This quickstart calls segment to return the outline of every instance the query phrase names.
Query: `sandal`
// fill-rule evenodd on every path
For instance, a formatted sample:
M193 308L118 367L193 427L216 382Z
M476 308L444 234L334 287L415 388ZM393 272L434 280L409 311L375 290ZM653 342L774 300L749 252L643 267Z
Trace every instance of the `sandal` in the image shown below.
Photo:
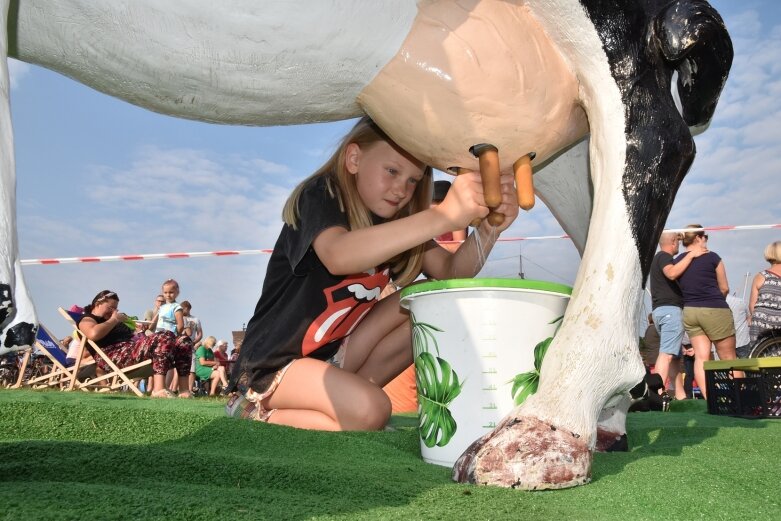
M160 389L162 390L153 391L150 396L152 398L173 398L173 394L169 391L166 389Z

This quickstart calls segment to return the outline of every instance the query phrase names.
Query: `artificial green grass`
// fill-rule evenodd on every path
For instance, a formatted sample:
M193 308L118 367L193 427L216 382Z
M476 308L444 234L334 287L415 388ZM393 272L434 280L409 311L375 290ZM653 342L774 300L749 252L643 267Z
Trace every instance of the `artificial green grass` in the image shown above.
M151 400L122 395L48 391L1 390L0 405L0 520L95 520L134 519L138 520L389 519L497 520L502 519L634 520L697 519L781 519L781 467L778 448L781 437L781 420L747 420L707 415L704 402L674 402L670 413L632 413L628 420L630 453L596 454L591 484L566 490L533 492L455 484L450 479L450 470L421 461L414 417L394 416L395 432L355 433L314 432L225 418L222 400Z

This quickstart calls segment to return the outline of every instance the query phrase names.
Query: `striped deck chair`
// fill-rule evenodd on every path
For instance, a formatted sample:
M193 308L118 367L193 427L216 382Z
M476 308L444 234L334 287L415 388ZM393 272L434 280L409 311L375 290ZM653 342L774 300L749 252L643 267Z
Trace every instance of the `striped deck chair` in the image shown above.
M79 387L105 385L111 390L119 390L126 388L138 396L143 398L143 394L133 380L147 377L153 375L151 359L133 365L120 368L114 363L96 343L88 339L76 326L82 314L65 310L61 307L57 310L76 332L84 347L94 353L93 357L101 357L110 368L111 372L95 377Z
M81 358L83 346L80 346L76 363L69 365L66 360L66 353L59 346L55 338L42 324L36 333L35 345L38 349L51 363L52 367L48 373L41 375L34 375L26 380L22 379L32 354L32 349L25 354L20 371L20 378L16 385L56 387L65 390L71 390L76 386L78 381L94 376L95 372L94 362L82 363Z

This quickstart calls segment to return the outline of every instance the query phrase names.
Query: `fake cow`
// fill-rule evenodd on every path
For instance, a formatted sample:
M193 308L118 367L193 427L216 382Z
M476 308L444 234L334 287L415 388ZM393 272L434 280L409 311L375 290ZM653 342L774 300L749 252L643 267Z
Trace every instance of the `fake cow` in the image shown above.
M544 361L539 391L490 433L469 448L453 469L456 480L524 488L560 488L588 482L600 412L607 421L601 432L608 441L622 434L626 391L644 376L636 345L640 295L658 239L677 190L696 153L690 127L708 124L731 65L732 46L720 16L703 0L670 0L355 1L303 6L286 1L122 0L0 0L1 54L54 69L96 89L160 113L225 124L274 125L345 119L367 112L400 145L435 168L479 168L470 146L489 143L503 171L534 151L536 194L546 203L582 253L582 261L565 319ZM19 265L15 215L15 180L6 59L0 60L0 228L0 313L2 352L30 345L37 323Z

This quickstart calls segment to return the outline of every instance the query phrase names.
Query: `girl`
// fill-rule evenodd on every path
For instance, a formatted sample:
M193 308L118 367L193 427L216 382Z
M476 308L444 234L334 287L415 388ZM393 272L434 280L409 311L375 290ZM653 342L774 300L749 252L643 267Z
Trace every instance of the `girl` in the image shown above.
M114 291L103 290L94 297L90 305L84 307L84 313L78 321L78 329L88 338L97 344L111 361L121 368L134 365L148 359L152 359L152 368L154 372L152 398L171 397L165 387L165 375L178 359L176 355L179 349L173 336L165 333L154 333L150 335L134 335L133 331L124 324L128 316L118 311L119 297ZM96 356L96 364L101 375L111 371L111 369L102 358ZM189 357L186 364L189 370Z
M485 220L453 255L431 239L451 230L465 228L474 218L487 216L479 173L459 174L443 203L430 209L432 170L401 149L366 116L357 123L325 165L295 188L282 211L285 223L269 261L262 294L248 326L231 385L239 390L231 397L226 408L229 415L297 427L324 430L382 430L391 415L391 403L381 388L412 363L411 333L408 317L399 306L398 292L378 302L381 290L392 277L397 287L409 284L422 272L436 279L473 276L479 271L498 234L511 224L519 212L510 175L502 176L503 201L497 210L507 217L502 225L494 229Z
M156 335L164 335L174 344L171 355L178 377L178 397L183 398L190 398L189 375L192 358L192 341L184 324L184 313L181 305L176 302L179 292L179 286L176 280L168 279L162 284L162 294L166 302L159 307L157 314L152 320L149 328L154 331ZM161 388L165 386L165 375L161 375ZM154 388L158 390L157 374L155 374Z

